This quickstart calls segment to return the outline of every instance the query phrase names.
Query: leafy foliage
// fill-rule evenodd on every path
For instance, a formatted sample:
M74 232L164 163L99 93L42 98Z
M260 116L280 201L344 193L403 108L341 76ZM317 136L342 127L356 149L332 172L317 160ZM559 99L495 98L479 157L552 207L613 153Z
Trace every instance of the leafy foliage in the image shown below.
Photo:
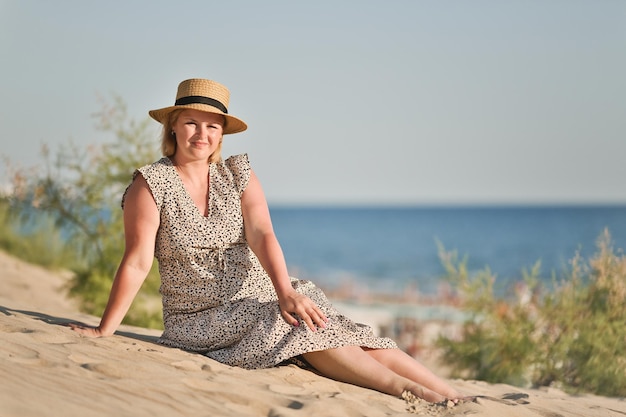
M597 253L586 263L578 254L571 260L571 267L561 280L553 279L553 288L548 291L538 283L539 264L535 265L530 272L524 271L523 281L517 284L512 299L505 300L494 295L493 286L495 278L487 268L473 276L468 275L464 260L459 262L456 253L441 251L441 257L449 281L458 289L463 308L470 317L463 325L461 336L458 340L440 337L437 344L444 350L444 360L457 370L455 376L462 376L494 382L542 386L556 385L572 391L594 392L601 395L626 396L626 278L626 259L621 251L614 252L609 232L605 231L597 240Z
M38 264L51 269L61 269L66 268L73 263L74 255L67 250L59 231L55 226L51 218L44 216L38 218L26 228L22 227L11 213L9 198L0 196L0 247L9 253L18 254L20 258L29 262Z
M39 253L53 252L61 246L64 254L73 253L74 257L69 266L75 274L71 289L72 294L79 296L86 312L100 315L105 307L113 278L124 250L123 213L120 207L121 198L136 168L152 161L158 157L158 144L147 134L148 120L138 123L128 118L125 104L119 97L115 97L113 106L102 100L102 110L96 114L96 127L100 130L113 135L113 141L82 149L71 142L59 148L54 155L46 145L42 150L43 164L37 167L28 169L12 169L12 193L5 200L7 212L3 229L8 229L7 223L9 218L18 220L21 227L40 224L44 221L51 222L52 226L45 228L35 228L37 233L58 237L49 243ZM155 324L154 315L160 315L160 310L148 313L144 310L141 299L158 294L158 280L154 264L141 296L130 311L125 322L140 325ZM32 239L26 239L22 245L37 248Z

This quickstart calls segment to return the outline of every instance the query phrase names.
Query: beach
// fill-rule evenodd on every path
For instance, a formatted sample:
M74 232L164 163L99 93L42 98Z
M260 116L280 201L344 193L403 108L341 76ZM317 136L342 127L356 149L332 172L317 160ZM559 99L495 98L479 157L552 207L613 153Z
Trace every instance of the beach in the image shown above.
M155 343L161 331L123 325L115 335L107 338L91 339L75 334L66 324L76 321L96 325L100 319L80 312L76 301L67 296L68 273L54 272L32 265L0 252L0 275L2 279L0 290L0 415L9 417L18 416L355 416L401 416L420 415L465 416L618 417L626 416L626 400L585 394L570 395L556 388L531 389L471 380L450 379L451 385L464 393L479 396L476 401L453 406L444 404L436 405L409 398L398 398L371 390L331 380L292 365L252 371L226 366L201 355L161 346ZM385 320L379 312L369 317L361 310L353 309L356 321ZM438 372L445 372L445 365L436 363L432 356L423 361ZM431 333L437 333L437 323L424 323Z

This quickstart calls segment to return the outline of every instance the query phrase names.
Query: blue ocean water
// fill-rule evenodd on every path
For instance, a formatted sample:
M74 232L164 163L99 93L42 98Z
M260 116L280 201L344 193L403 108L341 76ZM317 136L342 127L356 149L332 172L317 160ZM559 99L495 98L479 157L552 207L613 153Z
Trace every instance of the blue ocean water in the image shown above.
M399 293L411 284L424 294L434 294L442 282L444 271L439 258L438 241L447 251L456 250L461 258L467 255L469 271L477 271L488 266L497 278L496 283L502 289L522 278L522 268L530 269L537 261L541 262L540 276L548 282L554 272L559 276L568 268L569 262L578 250L585 259L596 252L596 241L605 228L609 230L616 250L626 248L626 206L590 207L565 206L561 207L477 207L321 208L303 208L271 207L272 220L292 276L309 279L329 288L347 281L366 286L372 292Z

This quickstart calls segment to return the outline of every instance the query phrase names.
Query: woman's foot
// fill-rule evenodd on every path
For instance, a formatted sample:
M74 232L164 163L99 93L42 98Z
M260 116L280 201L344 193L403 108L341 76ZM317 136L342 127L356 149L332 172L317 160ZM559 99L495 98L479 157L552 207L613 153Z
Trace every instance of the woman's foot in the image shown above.
M455 390L451 389L450 390L442 394L443 395L449 400L454 402L455 404L469 402L475 402L476 398L477 397L468 396Z
M416 397L432 403L449 405L449 401L454 405L472 402L477 402L477 396L467 396L454 390L448 392L444 395L428 389L417 384L409 386L402 396L405 400L409 401L412 399L406 397Z
M447 397L429 389L417 384L412 384L406 388L405 392L409 392L411 394L416 397L432 403L439 403L448 400Z

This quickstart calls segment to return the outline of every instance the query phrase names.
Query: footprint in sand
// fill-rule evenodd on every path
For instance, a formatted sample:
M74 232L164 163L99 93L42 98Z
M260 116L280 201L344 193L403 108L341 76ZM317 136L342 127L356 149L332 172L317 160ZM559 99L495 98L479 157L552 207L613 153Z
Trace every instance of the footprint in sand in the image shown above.
M43 365L47 362L40 357L40 353L33 349L27 347L22 344L15 344L5 340L3 348L6 353L8 353L8 360L12 362L27 365L39 366Z
M203 369L203 364L194 361L188 360L182 360L184 361L173 362L169 364L178 369L188 371L202 371Z
M526 400L529 398L529 395L524 393L511 393L501 396L501 399L514 401L518 404L524 404L522 405L529 404L529 401Z
M474 397L476 402L480 403L480 400L486 400L496 402L507 405L513 406L531 404L527 400L529 397L529 395L524 393L509 393L503 395L499 398L483 395L479 395Z
M100 360L89 356L78 354L74 354L67 357L82 368L93 372L105 377L116 379L135 379L149 377L150 374L149 369L141 365L127 360L123 361Z
M223 384L218 383L213 381L209 379L191 378L184 378L180 380L187 386L194 389L202 391L213 392L220 391L218 390L223 389Z
M81 367L90 371L92 371L107 377L118 379L131 377L136 374L133 370L129 370L116 364L104 363L85 363L81 365Z
M279 394L296 395L300 394L304 394L307 392L305 388L300 386L275 384L269 384L268 387L269 391Z

